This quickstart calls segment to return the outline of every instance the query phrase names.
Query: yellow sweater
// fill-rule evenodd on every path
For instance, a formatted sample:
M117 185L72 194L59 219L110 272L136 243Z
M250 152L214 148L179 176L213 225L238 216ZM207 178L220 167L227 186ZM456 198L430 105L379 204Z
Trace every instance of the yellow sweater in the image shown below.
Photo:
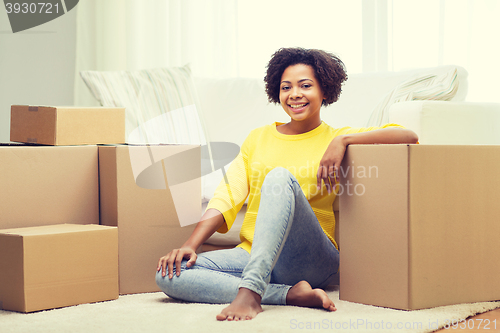
M275 128L282 123L275 123L255 129L248 136L241 147L240 152L227 170L226 178L221 181L207 207L216 209L224 215L225 223L217 232L225 233L231 228L238 212L248 197L247 211L240 232L240 239L242 243L238 245L250 253L252 244L255 224L260 201L260 190L265 177L269 171L277 167L283 167L287 169L295 176L312 208L324 232L337 248L334 238L335 220L332 205L336 196L335 192L329 195L325 185L318 191L316 176L320 161L330 142L338 135L357 133L399 125L393 124L388 124L381 127L357 128L346 127L335 129L323 122L312 131L297 135L286 135L281 133Z

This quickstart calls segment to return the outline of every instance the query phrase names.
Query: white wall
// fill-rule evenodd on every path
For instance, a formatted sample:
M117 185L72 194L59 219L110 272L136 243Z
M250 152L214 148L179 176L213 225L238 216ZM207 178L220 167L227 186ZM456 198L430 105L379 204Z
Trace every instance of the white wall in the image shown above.
M0 142L10 142L10 105L15 104L44 105L73 105L73 93L75 69L76 39L76 10L74 9L59 18L23 32L13 33L5 10L0 9Z

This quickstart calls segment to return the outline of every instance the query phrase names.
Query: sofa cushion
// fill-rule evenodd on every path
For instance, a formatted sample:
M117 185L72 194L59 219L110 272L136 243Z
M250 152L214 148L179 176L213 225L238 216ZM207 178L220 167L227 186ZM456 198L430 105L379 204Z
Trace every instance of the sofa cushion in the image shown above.
M390 109L389 114L391 122L395 122L413 130L418 134L420 144L466 144L470 145L475 144L500 144L500 103L455 102L433 101L408 101L394 104Z
M463 68L456 66L444 66L424 71L411 77L398 85L389 93L384 98L373 111L367 123L367 126L380 126L389 122L389 110L392 105L399 102L419 100L439 100L443 101L460 100L464 100L466 92L462 88L459 95L459 89L462 80L465 80L467 73Z

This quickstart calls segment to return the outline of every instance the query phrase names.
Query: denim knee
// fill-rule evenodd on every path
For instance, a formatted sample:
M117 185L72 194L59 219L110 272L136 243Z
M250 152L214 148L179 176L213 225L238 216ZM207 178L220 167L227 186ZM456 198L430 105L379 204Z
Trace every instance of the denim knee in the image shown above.
M269 172L266 176L263 183L261 188L261 192L270 195L282 195L285 191L285 189L290 187L291 183L297 180L290 171L285 168L281 167L276 167Z

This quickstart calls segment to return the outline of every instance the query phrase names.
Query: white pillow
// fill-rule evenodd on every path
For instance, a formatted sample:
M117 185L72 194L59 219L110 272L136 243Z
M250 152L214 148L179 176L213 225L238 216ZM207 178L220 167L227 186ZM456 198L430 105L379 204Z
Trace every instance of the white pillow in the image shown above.
M366 127L375 126L380 126L389 122L389 108L395 103L406 101L421 100L433 100L450 101L456 96L460 86L459 73L459 68L454 66L446 67L443 71L423 73L415 77L413 77L401 83L387 95L384 98L373 111L367 123Z
M126 108L126 132L129 143L206 144L207 140L197 111L196 92L192 81L190 69L187 65L183 67L163 68L133 71L81 71L80 75L95 97L102 106L120 106Z

